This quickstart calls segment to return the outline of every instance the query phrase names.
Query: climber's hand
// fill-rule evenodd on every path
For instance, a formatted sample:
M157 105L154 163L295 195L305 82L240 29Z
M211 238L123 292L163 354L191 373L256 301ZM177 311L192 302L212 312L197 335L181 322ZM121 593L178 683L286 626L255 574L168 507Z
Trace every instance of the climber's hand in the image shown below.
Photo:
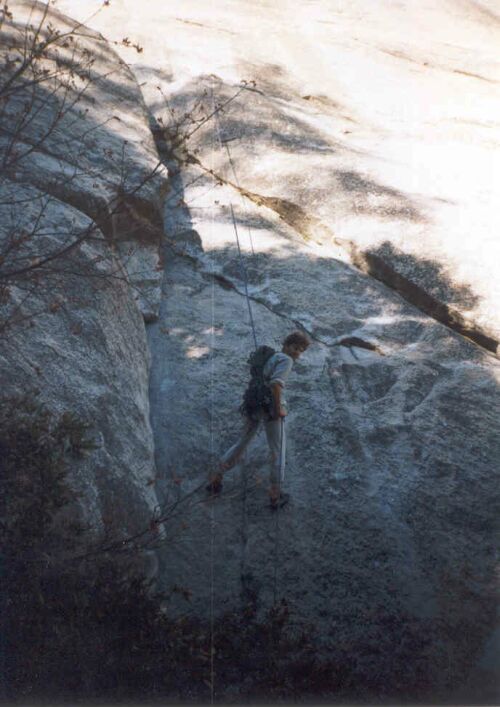
M286 417L287 415L286 409L280 406L278 413L274 413L272 419L275 420L279 420Z

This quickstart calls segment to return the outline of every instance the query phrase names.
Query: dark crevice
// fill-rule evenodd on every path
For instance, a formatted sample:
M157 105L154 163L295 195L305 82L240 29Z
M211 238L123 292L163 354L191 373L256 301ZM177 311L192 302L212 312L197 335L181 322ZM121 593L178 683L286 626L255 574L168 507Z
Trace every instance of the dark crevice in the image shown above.
M422 312L490 352L496 355L499 342L479 327L466 321L459 311L437 299L423 288L394 269L390 264L377 254L367 251L361 251L354 244L350 244L350 253L353 264L362 271L380 281L397 292L407 301L418 308Z

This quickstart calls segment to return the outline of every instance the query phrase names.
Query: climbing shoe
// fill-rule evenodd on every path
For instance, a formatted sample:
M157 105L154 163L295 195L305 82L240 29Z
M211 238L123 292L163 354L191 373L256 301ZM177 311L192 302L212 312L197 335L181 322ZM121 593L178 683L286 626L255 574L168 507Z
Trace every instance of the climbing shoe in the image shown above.
M271 510L277 510L283 507L288 504L290 498L289 494L285 493L281 493L277 498L270 497L270 506Z
M220 494L223 488L222 479L220 476L216 476L207 484L206 489L207 492L212 495L216 495Z

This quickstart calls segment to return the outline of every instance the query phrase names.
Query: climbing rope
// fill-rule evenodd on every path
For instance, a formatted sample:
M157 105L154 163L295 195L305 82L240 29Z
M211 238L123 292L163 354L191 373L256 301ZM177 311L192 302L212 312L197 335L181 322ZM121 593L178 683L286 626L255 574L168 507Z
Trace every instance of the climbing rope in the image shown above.
M238 230L233 205L230 201L230 208L231 214L238 252L239 264L244 285L245 294L255 348L256 350L258 346L255 326L248 289L248 281L247 270L243 259ZM227 142L223 143L221 136L219 116L217 110L214 109L215 125L218 142L221 150L224 144L236 183L239 185L239 181L237 175L233 159ZM253 242L250 229L249 234L252 251L253 254Z
M280 507L281 491L283 476L283 453L284 431L285 420L281 416L280 421L280 449L278 471L278 505L276 509L275 536L275 550L273 591L274 605L277 606L278 596L278 577L280 534ZM243 260L236 221L232 204L230 204L231 213L236 239L241 272L243 277L245 290L255 348L257 349L257 341L254 321L252 313L248 291L248 281L246 268ZM239 188L239 182L234 163L231 156L227 142L225 145L228 156L236 182ZM252 253L253 251L253 242L252 244Z
M228 140L223 141L228 157L229 163L230 163L236 185L237 185L241 198L242 203L244 206L244 199L242 193L241 185L237 174L235 166L228 144ZM248 232L252 255L255 256L252 234L250 227L249 226Z
M215 586L214 561L215 545L214 541L215 519L215 514L214 505L212 502L210 514L210 584L210 678L209 682L210 688L210 704L213 705L215 701L215 639L214 635L215 619L214 592ZM211 464L214 465L214 427L213 423L214 413L214 358L215 336L215 280L213 276L215 269L213 257L210 260L212 273L211 304L211 374L210 385L211 403L210 426L210 456ZM215 150L212 138L212 163ZM212 89L212 106L214 109L214 98Z
M275 535L275 553L273 597L275 606L277 605L278 597L278 575L279 553L280 529L279 523L280 511L279 500L276 512ZM282 416L280 419L280 448L279 465L278 469L279 473L278 479L278 500L281 496L281 491L283 468L283 444L285 420Z
M236 239L238 251L240 266L244 282L245 293L249 314L253 337L256 350L258 346L255 327L248 290L248 281L246 268L242 256L237 226L232 203L230 203L230 207Z
M278 571L280 544L280 526L279 522L280 512L280 504L283 469L284 418L280 418L280 448L278 472L278 506L276 510L274 574L273 589L274 604L277 605L278 595ZM248 288L248 276L241 248L240 241L236 219L234 212L233 204L230 201L230 209L238 252L238 258L243 281L246 301L248 310L254 345L256 350L258 346L255 324ZM217 137L221 150L224 145L234 178L236 184L241 194L241 188L233 158L227 141L222 141L218 114L215 110L215 124ZM244 477L243 502L246 510L246 496L247 490L246 473ZM251 231L252 230L248 229L252 254L255 255Z

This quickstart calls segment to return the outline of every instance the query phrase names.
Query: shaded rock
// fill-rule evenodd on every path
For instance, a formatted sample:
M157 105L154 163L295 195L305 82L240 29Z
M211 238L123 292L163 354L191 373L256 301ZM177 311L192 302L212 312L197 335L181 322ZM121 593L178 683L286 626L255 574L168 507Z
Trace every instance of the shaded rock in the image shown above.
M99 265L100 259L108 247L106 239L97 231L93 240L59 262L59 270L38 272L38 280L11 286L1 311L11 318L9 327L3 331L0 358L3 399L25 394L37 399L56 414L70 412L90 426L90 438L97 448L83 460L74 462L70 471L70 480L77 493L82 519L96 533L106 526L123 535L147 528L157 502L153 487L147 483L154 477L153 442L149 423L148 384L149 354L146 344L143 321L126 280L107 277L106 266ZM70 206L51 198L44 211L44 224L50 229L53 246L66 242L69 227L83 230L91 224L88 218ZM24 208L21 223L17 214L16 222L19 227L28 227L38 215L38 200L46 197L35 188L15 184L15 197L32 205ZM9 223L9 209L3 205L1 220L4 227ZM13 194L4 182L0 187L3 197Z
M302 7L290 15L287 3L261 4L257 10L242 0L228 11L223 6L212 9L214 22L207 26L203 7L189 2L182 12L153 2L148 15L140 14L128 0L112 8L112 15L96 18L100 28L119 27L123 35L134 35L144 48L144 55L130 58L152 111L170 125L195 108L204 88L216 103L230 97L242 79L256 81L220 117L219 137L230 149L241 187L304 225L304 216L316 233L330 231L336 238L353 243L361 252L380 256L388 267L463 316L470 327L477 327L497 341L500 335L496 307L499 279L494 264L499 261L497 242L498 160L497 87L499 75L496 53L500 29L482 3L464 3L452 10L433 0L418 9L407 2L397 7L385 0L375 7L365 0ZM192 136L188 149L207 167L221 175L229 164L225 147L213 147L218 139L210 122ZM178 116L172 122L157 85ZM168 29L168 46L156 28L161 17L161 26ZM64 7L75 7L73 0L64 0ZM233 34L221 35L222 25ZM225 176L234 182L230 169ZM491 266L485 271L485 256Z
M2 55L8 66L2 78L2 112L0 118L0 149L2 159L0 233L1 333L0 364L3 398L24 394L35 397L57 415L67 411L91 426L89 434L97 449L71 467L70 480L77 493L81 518L97 535L105 530L121 537L147 529L157 504L153 483L155 472L148 395L149 355L143 322L157 317L161 276L159 245L162 232L161 204L166 185L166 169L159 164L142 97L133 75L100 34L59 13L53 6L19 0L10 5L13 19L2 22ZM8 58L17 58L24 38L33 43L36 32L41 46L48 41L33 67L16 77L17 61L9 69Z
M131 71L99 33L40 3L17 0L10 6L14 19L2 25L3 51L14 57L24 41L28 23L34 28L40 27L39 42L50 41L50 25L63 35L68 34L73 39L52 43L36 65L36 71L46 71L54 80L29 81L30 73L14 84L3 109L2 123L10 129L1 131L0 146L5 156L4 167L12 180L32 185L79 210L95 221L120 254L140 308L147 319L155 318L157 312L160 288L159 248L162 232L161 204L167 187L165 168L160 164L149 126L147 112L140 90ZM70 34L76 27L78 37Z

